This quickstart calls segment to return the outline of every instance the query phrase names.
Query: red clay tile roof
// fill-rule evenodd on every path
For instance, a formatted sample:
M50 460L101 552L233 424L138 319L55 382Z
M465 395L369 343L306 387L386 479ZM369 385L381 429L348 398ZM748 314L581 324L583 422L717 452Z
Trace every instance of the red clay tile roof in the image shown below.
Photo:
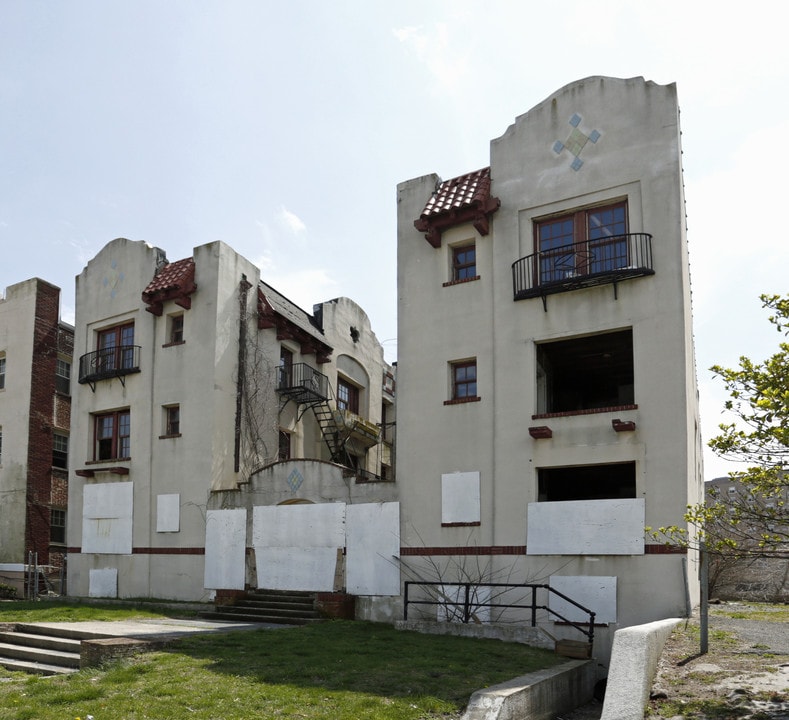
M471 221L482 236L489 233L489 217L500 205L499 199L491 197L491 185L490 166L470 173L441 182L428 201L419 218L413 223L417 229L426 233L426 239L435 247L440 247L442 231L450 227Z
M422 218L426 218L473 205L474 201L483 202L490 196L490 168L488 167L449 180L443 181L429 200L420 216Z
M198 288L194 282L195 274L195 264L193 258L187 258L164 265L142 293L142 300L150 307L146 309L156 315L161 315L163 300L174 300L179 305L188 309L191 304L190 295Z

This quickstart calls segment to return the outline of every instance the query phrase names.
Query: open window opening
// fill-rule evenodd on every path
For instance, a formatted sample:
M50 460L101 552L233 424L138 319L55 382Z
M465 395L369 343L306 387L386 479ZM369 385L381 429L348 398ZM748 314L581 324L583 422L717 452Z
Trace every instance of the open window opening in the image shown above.
M537 414L567 413L624 406L634 404L634 374L632 329L539 344L537 344Z
M543 502L636 498L636 462L607 464L545 468L538 469L538 501Z

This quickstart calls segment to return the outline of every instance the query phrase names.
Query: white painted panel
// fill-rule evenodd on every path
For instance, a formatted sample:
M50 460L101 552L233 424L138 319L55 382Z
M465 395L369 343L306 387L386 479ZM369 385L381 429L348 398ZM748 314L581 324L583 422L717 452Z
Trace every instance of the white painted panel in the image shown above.
M400 570L396 559L399 555L400 546L399 531L399 502L371 503L346 506L347 547L346 556L346 588L349 593L357 595L400 595Z
M103 568L101 569L90 569L89 574L89 597L110 598L117 598L117 588L118 572L117 568Z
M551 587L596 613L595 618L595 623L615 623L617 618L617 578L613 576L551 576L549 581ZM567 620L575 622L588 622L588 615L567 601L551 593L549 597L549 607Z
M471 523L480 521L480 472L456 472L449 474L442 474L441 479L442 505L442 523Z
M465 613L466 591L464 586L442 586L438 588L439 595L436 599L440 603L437 608L437 622L464 622ZM469 589L468 605L472 622L490 622L491 608L480 605L489 602L491 589L486 587L471 585Z
M123 554L131 554L132 548L133 483L129 482L115 483L85 484L83 493L82 553Z
M334 588L334 581L337 552L337 548L295 547L269 547L256 545L255 549L258 583L258 588L289 590L331 592Z
M244 589L245 583L246 523L246 510L242 508L225 510L209 510L206 515L205 568L204 587L210 589Z
M345 505L341 503L327 503L325 504L273 506L257 506L253 508L253 545L267 547L320 547L336 549L345 545Z
M529 503L528 510L527 555L642 555L644 550L645 503L643 498L602 500Z
M157 532L180 532L180 494L163 494L157 496Z

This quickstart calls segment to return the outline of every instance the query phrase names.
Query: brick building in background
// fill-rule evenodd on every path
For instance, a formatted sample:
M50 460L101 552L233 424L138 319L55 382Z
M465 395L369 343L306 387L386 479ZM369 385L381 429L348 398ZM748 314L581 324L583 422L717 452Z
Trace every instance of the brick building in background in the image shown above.
M61 567L65 559L65 535L68 489L68 453L70 418L70 379L74 330L59 319L60 289L37 277L8 287L0 307L0 574L20 572L32 553L39 565Z

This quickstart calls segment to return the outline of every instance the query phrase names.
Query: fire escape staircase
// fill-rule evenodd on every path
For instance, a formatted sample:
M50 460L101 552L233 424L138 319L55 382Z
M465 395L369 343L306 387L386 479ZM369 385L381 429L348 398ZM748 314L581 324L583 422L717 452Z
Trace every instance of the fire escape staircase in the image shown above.
M377 426L350 412L336 408L336 398L327 377L303 362L286 368L280 368L278 391L284 400L281 405L280 412L291 399L300 406L299 421L309 409L313 412L332 461L347 467L354 467L352 458L361 454L368 448L378 443L380 438L380 430Z

